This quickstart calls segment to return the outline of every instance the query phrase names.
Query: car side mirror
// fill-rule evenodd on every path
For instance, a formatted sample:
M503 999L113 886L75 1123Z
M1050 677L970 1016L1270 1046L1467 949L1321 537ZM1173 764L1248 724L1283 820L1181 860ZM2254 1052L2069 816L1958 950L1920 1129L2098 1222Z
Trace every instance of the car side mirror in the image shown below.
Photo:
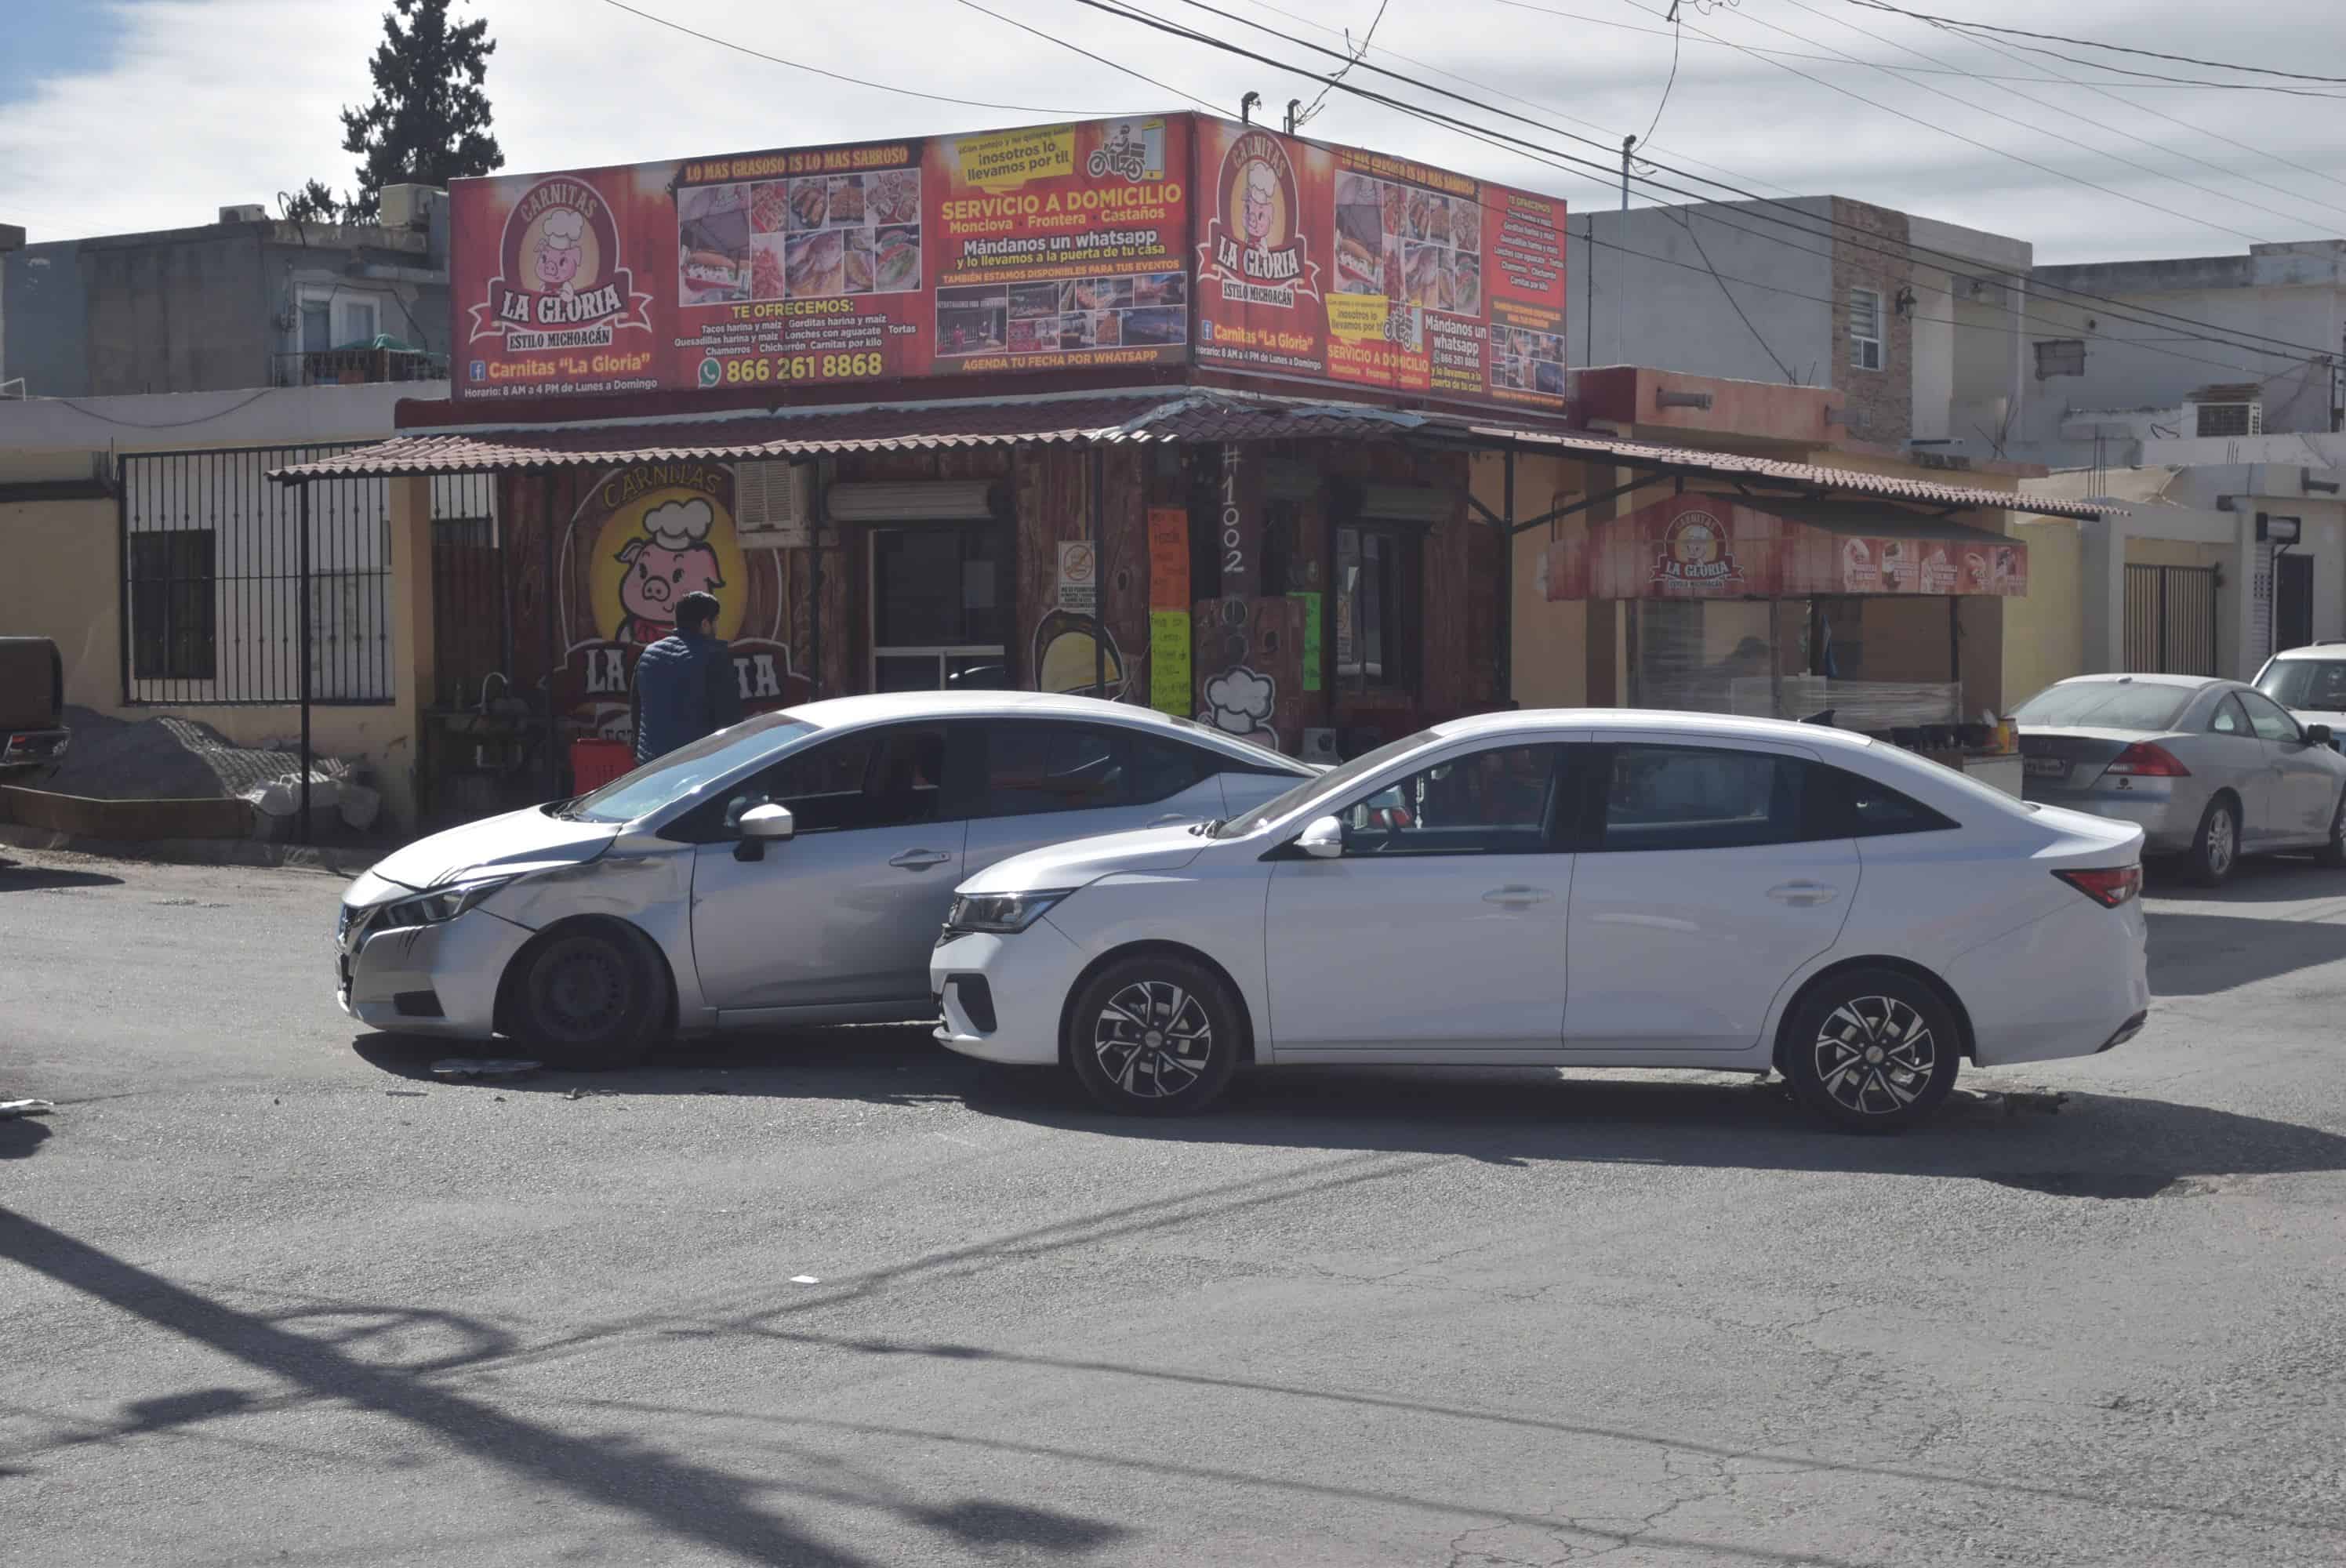
M2333 738L2331 727L2320 724L2312 724L2305 727L2305 737L2308 743L2312 745L2324 746L2331 744Z
M1316 819L1307 825L1295 841L1303 853L1315 859L1332 859L1341 857L1343 851L1343 830L1341 821L1337 816L1331 815Z
M761 860L768 843L785 841L795 835L794 814L782 806L769 803L753 807L743 813L738 824L740 838L735 848L735 859L744 861Z

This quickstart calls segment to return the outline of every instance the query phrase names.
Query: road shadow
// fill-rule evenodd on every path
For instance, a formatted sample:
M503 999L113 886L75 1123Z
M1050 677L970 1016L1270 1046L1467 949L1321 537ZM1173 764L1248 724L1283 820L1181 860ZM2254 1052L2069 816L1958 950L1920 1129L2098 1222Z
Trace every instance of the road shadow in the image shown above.
M1798 1170L1975 1179L2063 1197L2140 1198L2188 1192L2205 1178L2346 1169L2346 1139L2315 1128L2158 1099L2074 1093L2055 1112L1960 1094L1931 1121L1898 1137L1857 1136L1826 1128L1770 1082L1632 1078L1591 1070L1289 1067L1241 1074L1219 1105L1193 1118L1119 1117L1098 1110L1067 1075L1052 1069L999 1067L946 1052L914 1025L736 1036L679 1047L676 1059L618 1074L545 1073L475 1084L504 1094L648 1095L703 1095L858 1101L892 1106L955 1099L979 1114L1039 1126L1133 1140L1460 1156L1504 1166L1552 1163L1667 1165L1749 1170ZM446 1045L373 1036L356 1047L388 1074L423 1079Z
M2144 891L2147 900L2173 900L2192 902L2253 904L2310 901L2331 897L2346 898L2346 872L2320 867L2305 855L2241 859L2221 888L2210 889L2194 883L2185 864L2178 860L2147 860Z
M59 1445L218 1426L289 1402L335 1402L405 1425L466 1459L566 1492L582 1507L581 1531L595 1528L587 1515L616 1508L671 1540L750 1562L846 1568L876 1561L860 1551L823 1540L767 1503L767 1495L884 1510L930 1535L925 1559L945 1543L1060 1557L1086 1554L1131 1533L1121 1524L997 1498L964 1498L942 1505L886 1484L845 1490L832 1481L838 1467L810 1463L742 1475L671 1452L622 1431L585 1436L551 1427L437 1380L437 1374L509 1352L513 1341L505 1330L444 1312L341 1303L278 1315L251 1312L166 1278L17 1213L0 1207L0 1259L247 1366L286 1389L269 1401L220 1385L148 1396L125 1403L117 1421L58 1439ZM418 1359L400 1334L421 1322L453 1329L461 1353Z
M105 873L31 865L0 858L0 893L119 886L124 879Z
M52 1135L51 1129L41 1121L26 1117L0 1118L0 1160L31 1156Z
M2220 993L2346 959L2346 925L2320 921L2260 919L2250 916L2147 910L2148 977L2153 996L2197 996Z
M374 1033L353 1038L352 1052L386 1075L415 1083L494 1088L499 1093L573 1096L732 1095L783 1098L856 1100L882 1105L904 1105L942 1097L961 1097L1002 1070L944 1050L931 1038L932 1023L842 1026L732 1034L672 1044L642 1066L614 1072L584 1072L550 1067L513 1077L443 1078L432 1072L433 1064L452 1058L522 1058L527 1054L509 1042L457 1042Z

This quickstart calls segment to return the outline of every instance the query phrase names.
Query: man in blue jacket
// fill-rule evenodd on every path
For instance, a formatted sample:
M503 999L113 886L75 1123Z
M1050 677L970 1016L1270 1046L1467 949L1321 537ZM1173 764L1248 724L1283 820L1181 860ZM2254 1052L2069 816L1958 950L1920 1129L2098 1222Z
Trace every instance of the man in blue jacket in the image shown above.
M636 667L631 705L636 761L639 766L737 722L740 717L739 688L729 646L712 634L720 606L712 595L693 591L677 601L675 632L643 649Z

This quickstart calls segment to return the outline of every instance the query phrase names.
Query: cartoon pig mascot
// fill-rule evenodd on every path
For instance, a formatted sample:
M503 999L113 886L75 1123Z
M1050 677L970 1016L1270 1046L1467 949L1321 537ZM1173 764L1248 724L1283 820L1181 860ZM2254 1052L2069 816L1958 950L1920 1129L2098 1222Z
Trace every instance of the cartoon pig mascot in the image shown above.
M565 208L550 211L544 220L535 260L539 278L546 291L572 296L583 257L580 245L585 223L579 212Z
M707 539L715 517L711 504L704 499L667 504L651 511L645 519L646 536L629 540L615 557L629 566L619 593L624 616L613 639L639 647L658 640L673 631L675 601L693 591L713 592L724 585L718 556Z

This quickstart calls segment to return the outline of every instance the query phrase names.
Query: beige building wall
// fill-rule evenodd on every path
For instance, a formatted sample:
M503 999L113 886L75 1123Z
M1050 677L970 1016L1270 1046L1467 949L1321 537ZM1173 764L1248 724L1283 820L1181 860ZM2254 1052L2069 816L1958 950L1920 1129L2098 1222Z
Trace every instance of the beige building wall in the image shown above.
M114 499L0 503L0 538L9 548L10 570L0 577L0 635L46 636L56 642L66 666L66 702L128 720L177 716L207 724L239 747L293 751L299 748L301 713L298 703L242 706L128 706L124 703L118 519ZM431 635L428 582L429 483L414 480L395 485L393 499L393 702L386 705L311 707L312 748L316 756L362 759L372 767L386 810L400 826L415 822L419 694L427 690Z
M1544 598L1540 578L1547 543L1557 529L1585 523L1576 517L1515 536L1512 541L1513 585L1511 601L1511 697L1524 708L1580 707L1589 702L1586 675L1587 605L1579 602L1552 603ZM1516 454L1515 514L1519 522L1536 516L1585 494L1585 465L1563 459ZM1477 453L1470 471L1473 497L1496 515L1505 516L1505 460L1502 453Z

